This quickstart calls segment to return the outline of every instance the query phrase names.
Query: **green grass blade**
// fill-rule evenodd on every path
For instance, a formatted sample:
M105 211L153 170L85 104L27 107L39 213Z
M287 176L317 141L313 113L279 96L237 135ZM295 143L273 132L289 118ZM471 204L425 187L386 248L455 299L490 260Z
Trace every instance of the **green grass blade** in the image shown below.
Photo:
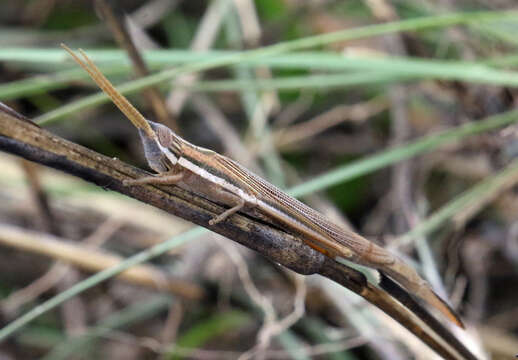
M296 76L267 79L252 79L209 81L199 82L188 88L192 91L232 91L257 90L295 90L304 88L323 89L391 82L405 81L409 79L431 79L452 80L514 87L518 86L518 73L514 72L495 69L487 64L481 63L454 61L444 61L397 57L362 57L342 56L338 54L324 54L320 56L324 61L319 62L319 55L314 55L310 62L299 54L284 55L284 67L310 69L313 62L319 63L322 70L334 70L339 69L351 71L343 74L331 74ZM89 78L82 69L71 69L53 74L37 76L0 85L0 100L7 100L40 93L46 91L65 87L70 82ZM128 73L129 66L109 66L103 65L101 70L107 75ZM264 59L266 64L273 61L276 57Z
M465 23L487 21L499 21L510 20L517 17L518 13L512 12L487 12L451 14L413 19L373 25L323 34L281 43L249 51L213 58L164 71L156 74L123 84L117 89L124 94L130 94L152 85L171 80L180 75L224 66L234 65L250 59L271 56L288 52L295 51L328 44L335 42L369 37L401 31L414 31ZM41 124L47 124L60 118L106 102L110 99L101 92L87 97L40 116L36 121Z
M0 100L10 100L42 93L48 91L62 88L69 86L69 82L89 79L88 74L83 70L79 68L74 68L50 74L34 76L30 78L14 81L0 85ZM102 71L106 76L117 74L127 73L129 70L129 66L101 66Z
M518 109L486 118L477 122L473 122L435 134L425 136L415 141L385 150L377 154L371 155L340 167L316 178L294 187L290 190L290 194L296 197L322 190L336 184L367 174L387 166L423 153L428 152L448 142L459 140L467 136L487 131L513 123L518 121Z
M410 231L398 238L391 246L397 247L406 245L419 238L424 239L428 235L435 231L446 223L450 222L460 211L480 202L484 198L490 197L502 187L511 182L516 183L518 176L518 161L514 161L503 170L481 181L452 200L431 215L417 226Z

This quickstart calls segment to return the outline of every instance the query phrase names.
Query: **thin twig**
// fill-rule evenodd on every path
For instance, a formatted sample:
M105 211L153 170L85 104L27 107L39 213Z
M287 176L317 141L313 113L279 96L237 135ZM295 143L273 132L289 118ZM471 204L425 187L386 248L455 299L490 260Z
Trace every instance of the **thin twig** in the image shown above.
M376 98L362 103L351 105L343 105L337 106L305 122L280 129L275 131L274 136L276 146L282 149L288 147L294 143L313 137L338 124L348 121L358 123L363 121L383 111L387 108L387 101L382 98Z
M149 75L149 71L139 51L126 28L121 17L116 14L106 0L96 0L96 4L100 11L119 46L125 49L131 61L135 72L139 78L144 77ZM178 133L179 128L174 118L168 114L167 108L163 99L156 87L149 87L141 91L151 106L156 120L162 123Z
M32 301L46 291L57 284L71 269L69 265L60 261L56 261L45 274L27 286L10 294L8 297L0 302L0 306L5 313L12 314L21 306ZM113 234L122 224L119 220L109 219L96 229L93 233L83 240L84 244L94 249L101 246L101 244L108 240Z
M91 248L49 235L27 230L13 226L7 225L0 225L0 243L19 249L30 252L51 257L90 271L100 271L114 266L122 261L121 257L104 251L95 250ZM121 278L134 283L171 292L192 299L198 299L203 296L204 290L198 286L186 281L178 279L172 279L154 266L148 265L140 265L133 268L121 274Z
M183 313L185 309L181 302L177 301L172 304L169 308L168 315L163 327L161 334L160 340L163 345L164 349L170 349L171 344L175 342L180 325L183 317ZM162 355L167 355L170 353L167 351ZM164 360L170 357L162 356Z
M16 312L23 305L30 302L54 286L70 271L71 267L67 264L57 260L46 273L25 287L12 293L5 299L0 302L0 306L4 312L10 315ZM101 246L101 244L108 240L121 225L121 221L114 219L109 219L100 225L93 233L83 240L84 244L94 249Z
M67 274L68 266L60 262L57 262L52 265L48 271L30 284L21 289L14 292L0 302L0 307L3 311L10 319L17 313L19 308L23 305L34 300L37 297L51 288Z

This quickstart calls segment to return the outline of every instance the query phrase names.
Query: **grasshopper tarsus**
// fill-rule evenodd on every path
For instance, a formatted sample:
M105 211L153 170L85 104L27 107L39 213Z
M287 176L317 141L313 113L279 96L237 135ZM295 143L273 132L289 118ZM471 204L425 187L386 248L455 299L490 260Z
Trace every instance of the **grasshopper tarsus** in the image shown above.
M209 220L209 225L215 225L223 221L243 208L245 204L245 200L241 199L240 203L233 207L225 211L219 215Z

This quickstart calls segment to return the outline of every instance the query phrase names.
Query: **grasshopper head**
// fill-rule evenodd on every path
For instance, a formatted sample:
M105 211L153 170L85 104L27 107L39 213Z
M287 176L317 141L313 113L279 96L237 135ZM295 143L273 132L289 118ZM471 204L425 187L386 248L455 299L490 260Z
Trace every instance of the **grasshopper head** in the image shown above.
M167 172L173 168L182 154L182 146L181 139L171 130L167 127L161 124L147 120L147 121L157 136L152 138L146 134L147 133L139 128L139 132L144 148L145 156L148 163L151 168L159 173Z

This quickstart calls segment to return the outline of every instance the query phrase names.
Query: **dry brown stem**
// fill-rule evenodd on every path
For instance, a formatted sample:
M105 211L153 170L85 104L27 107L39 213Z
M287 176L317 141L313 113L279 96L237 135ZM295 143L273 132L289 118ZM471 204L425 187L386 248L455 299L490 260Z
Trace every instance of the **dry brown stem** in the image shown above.
M223 211L221 207L194 194L174 186L145 186L127 187L122 184L123 180L135 179L148 174L116 159L112 159L57 136L25 120L14 117L8 113L0 112L0 149L67 172L97 184L106 189L111 189L127 195L207 228L259 252L272 261L279 263L301 274L318 274L327 277L358 294L388 314L446 359L474 358L466 348L462 346L448 330L430 316L422 316L428 313L409 297L404 306L382 290L369 284L360 272L331 260L308 246L292 235L284 232L273 226L243 215L234 215L225 221L214 225L207 224L211 218ZM408 308L426 320L427 326L408 310ZM460 357L454 349L461 353Z

